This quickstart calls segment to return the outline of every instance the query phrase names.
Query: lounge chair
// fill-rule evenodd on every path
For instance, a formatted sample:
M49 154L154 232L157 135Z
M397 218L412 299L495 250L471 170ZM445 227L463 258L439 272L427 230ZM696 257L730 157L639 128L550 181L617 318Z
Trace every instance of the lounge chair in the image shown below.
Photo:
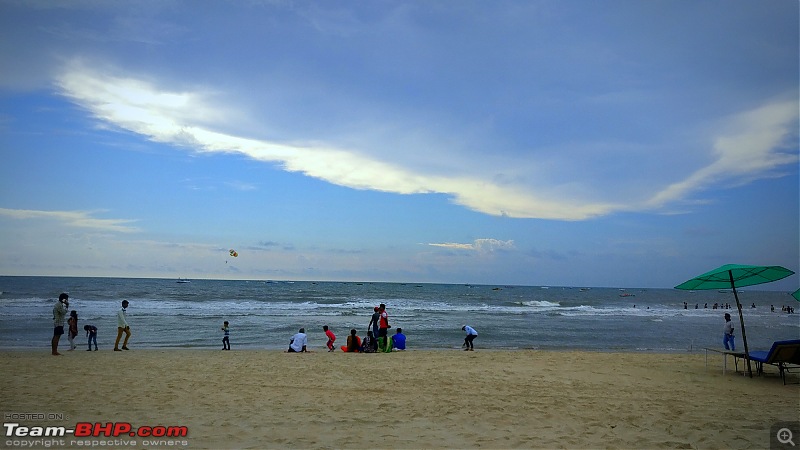
M786 380L785 375L787 371L800 369L800 340L788 340L784 341L775 341L769 351L755 351L749 352L749 359L756 362L757 374L763 374L763 364L768 364L777 366L785 386Z

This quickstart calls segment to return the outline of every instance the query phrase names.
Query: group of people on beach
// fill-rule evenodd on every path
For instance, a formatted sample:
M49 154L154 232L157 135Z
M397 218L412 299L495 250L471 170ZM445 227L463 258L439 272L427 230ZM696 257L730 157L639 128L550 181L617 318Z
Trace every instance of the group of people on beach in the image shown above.
M65 320L69 306L69 295L65 293L61 293L58 300L53 308L53 316L54 328L53 337L51 341L51 354L54 356L60 356L58 349L60 338L65 333L64 326ZM123 300L121 309L117 314L118 331L114 347L114 351L118 351L129 350L127 346L128 341L131 335L130 327L127 321L126 310L129 304L128 300ZM78 315L76 310L71 310L67 321L68 327L69 351L74 351L77 347L74 341L78 334ZM94 350L98 351L97 338L98 327L87 323L83 328L86 333L88 341L88 346L87 351L92 351L92 344L94 344ZM119 343L123 334L126 335L120 350Z
M403 333L401 328L397 328L394 335L388 337L389 321L385 303L375 307L367 328L367 333L362 340L356 329L351 329L345 346L340 347L343 352L360 353L403 351L406 349L406 337ZM298 353L307 352L308 338L304 328L300 328L298 332L291 337L287 353ZM326 345L329 352L334 352L336 348L336 336L327 324L322 327L327 340Z
M341 347L342 352L364 353L402 351L406 350L406 337L400 327L396 328L394 335L389 336L388 331L390 327L386 305L382 303L375 307L363 339L359 337L356 329L351 329L345 346ZM69 294L61 293L53 308L54 333L51 343L52 355L59 356L58 347L60 338L64 333L65 320L69 309ZM128 300L122 300L120 309L117 313L117 335L113 351L129 351L128 342L131 336L131 329L127 319ZM303 327L291 338L287 352L294 353L308 352L308 337ZM78 333L78 315L76 310L70 310L67 322L70 351L77 349L74 339ZM98 350L97 339L98 327L87 323L84 327L88 341L87 351L91 351L94 343L94 351ZM462 347L467 351L474 351L473 341L479 333L469 325L464 325L462 329L466 334ZM329 352L335 352L336 336L327 324L322 327L327 340L326 345ZM230 350L230 321L224 321L221 330L223 334L223 350ZM120 348L123 333L125 337Z

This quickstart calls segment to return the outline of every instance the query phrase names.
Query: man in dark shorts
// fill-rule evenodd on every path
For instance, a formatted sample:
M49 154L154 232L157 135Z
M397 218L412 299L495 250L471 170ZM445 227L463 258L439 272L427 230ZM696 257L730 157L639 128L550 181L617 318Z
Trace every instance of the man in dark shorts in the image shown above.
M380 314L379 309L379 305L374 308L374 313L372 314L370 322L367 329L367 335L371 335L373 339L367 339L371 344L371 348L375 351L377 351L377 343L379 324Z
M53 310L54 332L51 343L52 349L52 355L57 356L61 355L58 351L58 345L60 338L64 333L64 328L65 318L67 314L67 310L69 305L68 300L69 296L65 293L60 294L58 302L54 306Z

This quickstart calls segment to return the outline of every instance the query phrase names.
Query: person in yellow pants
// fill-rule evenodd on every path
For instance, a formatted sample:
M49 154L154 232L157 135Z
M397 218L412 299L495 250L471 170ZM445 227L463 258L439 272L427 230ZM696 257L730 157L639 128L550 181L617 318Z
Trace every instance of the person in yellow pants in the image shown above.
M119 347L119 342L123 333L126 335L122 346L122 350L129 350L127 346L128 341L131 335L130 327L127 321L126 314L126 310L129 304L128 300L122 300L122 309L117 313L118 325L118 332L115 343L114 351L121 351Z

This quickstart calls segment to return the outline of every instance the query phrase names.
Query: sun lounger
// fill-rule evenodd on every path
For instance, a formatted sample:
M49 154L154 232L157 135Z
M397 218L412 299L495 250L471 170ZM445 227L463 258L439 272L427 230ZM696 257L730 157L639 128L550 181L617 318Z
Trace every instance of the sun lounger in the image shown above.
M744 359L745 355L744 351L732 351L718 348L710 347L705 347L705 366L707 370L708 364L708 352L714 352L719 353L723 355L723 359L722 372L725 376L727 369L727 356L729 355L733 356L735 365L735 371L738 372L738 363L739 359Z
M800 369L800 340L788 340L784 341L775 341L769 351L755 351L749 352L749 359L756 362L757 371L758 375L763 373L763 365L768 364L777 366L784 384L786 384L785 373L791 370L796 370Z

